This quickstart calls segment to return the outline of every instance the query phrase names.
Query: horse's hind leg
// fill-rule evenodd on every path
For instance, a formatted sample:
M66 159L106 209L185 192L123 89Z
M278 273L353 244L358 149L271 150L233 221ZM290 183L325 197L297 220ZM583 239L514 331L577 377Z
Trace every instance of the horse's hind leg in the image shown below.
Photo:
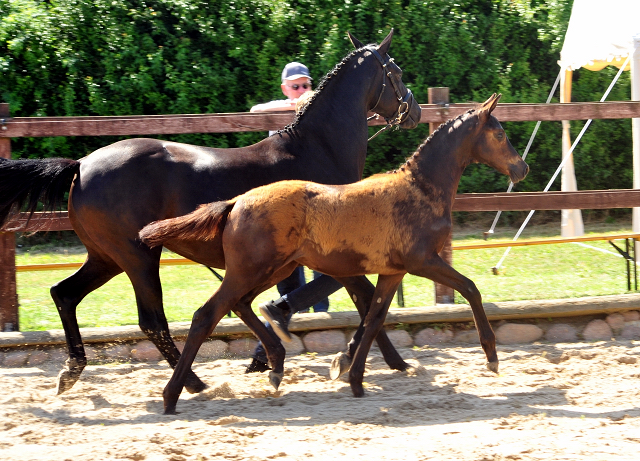
M349 380L354 396L359 397L364 395L362 384L366 358L375 337L383 330L382 327L388 311L389 306L402 279L405 274L397 274L393 275L379 275L373 298L374 298L364 320L364 332L360 343L358 346L349 371Z
M51 287L50 292L59 314L65 333L69 356L64 368L60 372L58 376L57 389L58 394L62 393L71 388L79 378L87 363L76 315L76 308L84 297L107 282L122 271L113 261L108 258L102 257L89 250L87 259L78 271Z
M336 379L348 370L357 348L360 343L364 328L363 324L373 297L375 286L364 276L341 278L336 278L340 283L344 285L356 307L362 320L359 327L348 345L346 354L340 352L333 360L330 373L332 379ZM402 371L406 370L409 366L402 358L393 345L387 335L385 330L381 329L376 337L376 341L386 362L391 369Z
M157 348L172 368L175 368L180 357L180 353L175 344L170 334L167 320L163 309L162 292L159 273L159 263L161 248L159 247L152 250L143 251L138 247L136 254L129 254L126 261L121 262L133 286L138 310L140 328ZM207 388L206 384L197 377L193 371L189 370L186 375L185 382L185 387L189 393L197 393Z
M233 310L236 314L254 333L260 340L265 348L270 365L272 369L269 373L269 379L270 383L277 391L284 375L284 363L286 352L279 338L270 332L251 309L250 301L248 302L239 302ZM264 290L262 289L254 295L252 299Z
M270 361L274 359L273 352L277 347L270 343L278 343L281 355L281 362L283 362L285 351L276 336L271 334L250 309L250 304L257 294L264 290L265 286L260 282L260 289L252 288L254 282L258 283L260 276L250 280L253 277L235 276L228 267L226 275L220 287L206 303L194 313L191 325L183 352L171 378L163 391L163 395L165 414L173 414L188 373L200 347L222 318L232 309L236 310L243 320L248 323L251 328L257 327L260 339L265 340L265 345ZM274 285L270 284L266 287Z

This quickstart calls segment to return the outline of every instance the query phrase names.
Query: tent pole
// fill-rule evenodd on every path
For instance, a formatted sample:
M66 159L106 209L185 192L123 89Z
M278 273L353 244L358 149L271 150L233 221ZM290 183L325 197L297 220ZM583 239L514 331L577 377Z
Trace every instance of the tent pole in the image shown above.
M636 35L633 39L634 48L632 58L630 61L631 67L631 100L636 101L640 101L640 35ZM640 118L632 118L632 125L633 153L633 189L640 189ZM640 207L634 207L632 214L632 226L633 232L640 232Z
M561 210L561 236L566 237L583 236L584 232L581 210L573 209L575 210ZM577 184L574 167L573 158L573 152L570 157L566 162L562 170L561 183L561 191L577 191ZM561 75L560 96L560 103L566 103L571 102L572 76L573 71L567 68ZM571 148L570 127L570 121L562 120L562 156L564 160Z

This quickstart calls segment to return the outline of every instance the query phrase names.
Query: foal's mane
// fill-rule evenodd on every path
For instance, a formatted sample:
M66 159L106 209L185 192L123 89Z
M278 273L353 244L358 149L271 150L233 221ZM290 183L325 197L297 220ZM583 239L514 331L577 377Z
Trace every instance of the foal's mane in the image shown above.
M354 50L344 57L339 63L335 65L333 69L326 74L319 83L312 97L310 97L303 107L296 114L294 119L291 123L275 133L278 134L286 133L293 136L293 130L299 123L301 119L307 111L309 107L316 99L321 92L326 86L331 78L339 73L339 72L351 59L355 55L371 46L378 46L375 44L371 44L364 47Z
M470 109L456 117L448 120L439 125L418 147L411 156L409 156L406 160L401 166L396 169L387 172L387 174L393 173L397 173L399 169L402 172L405 168L410 166L410 163L416 159L428 143L430 143L435 136L446 128L453 124L457 121L474 112L481 106L479 104L476 108Z

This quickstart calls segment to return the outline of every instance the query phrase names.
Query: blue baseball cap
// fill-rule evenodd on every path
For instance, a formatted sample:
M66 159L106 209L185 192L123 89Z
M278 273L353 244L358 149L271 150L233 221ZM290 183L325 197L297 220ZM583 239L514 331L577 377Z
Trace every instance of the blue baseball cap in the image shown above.
M298 62L289 62L285 67L282 72L282 81L289 80L293 80L304 77L311 79L308 68L305 65Z

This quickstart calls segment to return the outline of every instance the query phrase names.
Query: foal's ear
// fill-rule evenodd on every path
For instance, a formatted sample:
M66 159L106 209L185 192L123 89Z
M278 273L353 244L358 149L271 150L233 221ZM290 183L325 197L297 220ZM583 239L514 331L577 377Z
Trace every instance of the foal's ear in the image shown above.
M392 39L394 31L393 27L387 36L382 42L378 48L378 52L382 55L384 56L388 52Z
M490 115L497 105L498 102L501 97L501 94L498 94L494 93L488 100L484 102L479 110L480 114L488 116Z
M361 42L353 35L348 31L347 32L348 36L355 49L359 49L364 47L364 44Z

